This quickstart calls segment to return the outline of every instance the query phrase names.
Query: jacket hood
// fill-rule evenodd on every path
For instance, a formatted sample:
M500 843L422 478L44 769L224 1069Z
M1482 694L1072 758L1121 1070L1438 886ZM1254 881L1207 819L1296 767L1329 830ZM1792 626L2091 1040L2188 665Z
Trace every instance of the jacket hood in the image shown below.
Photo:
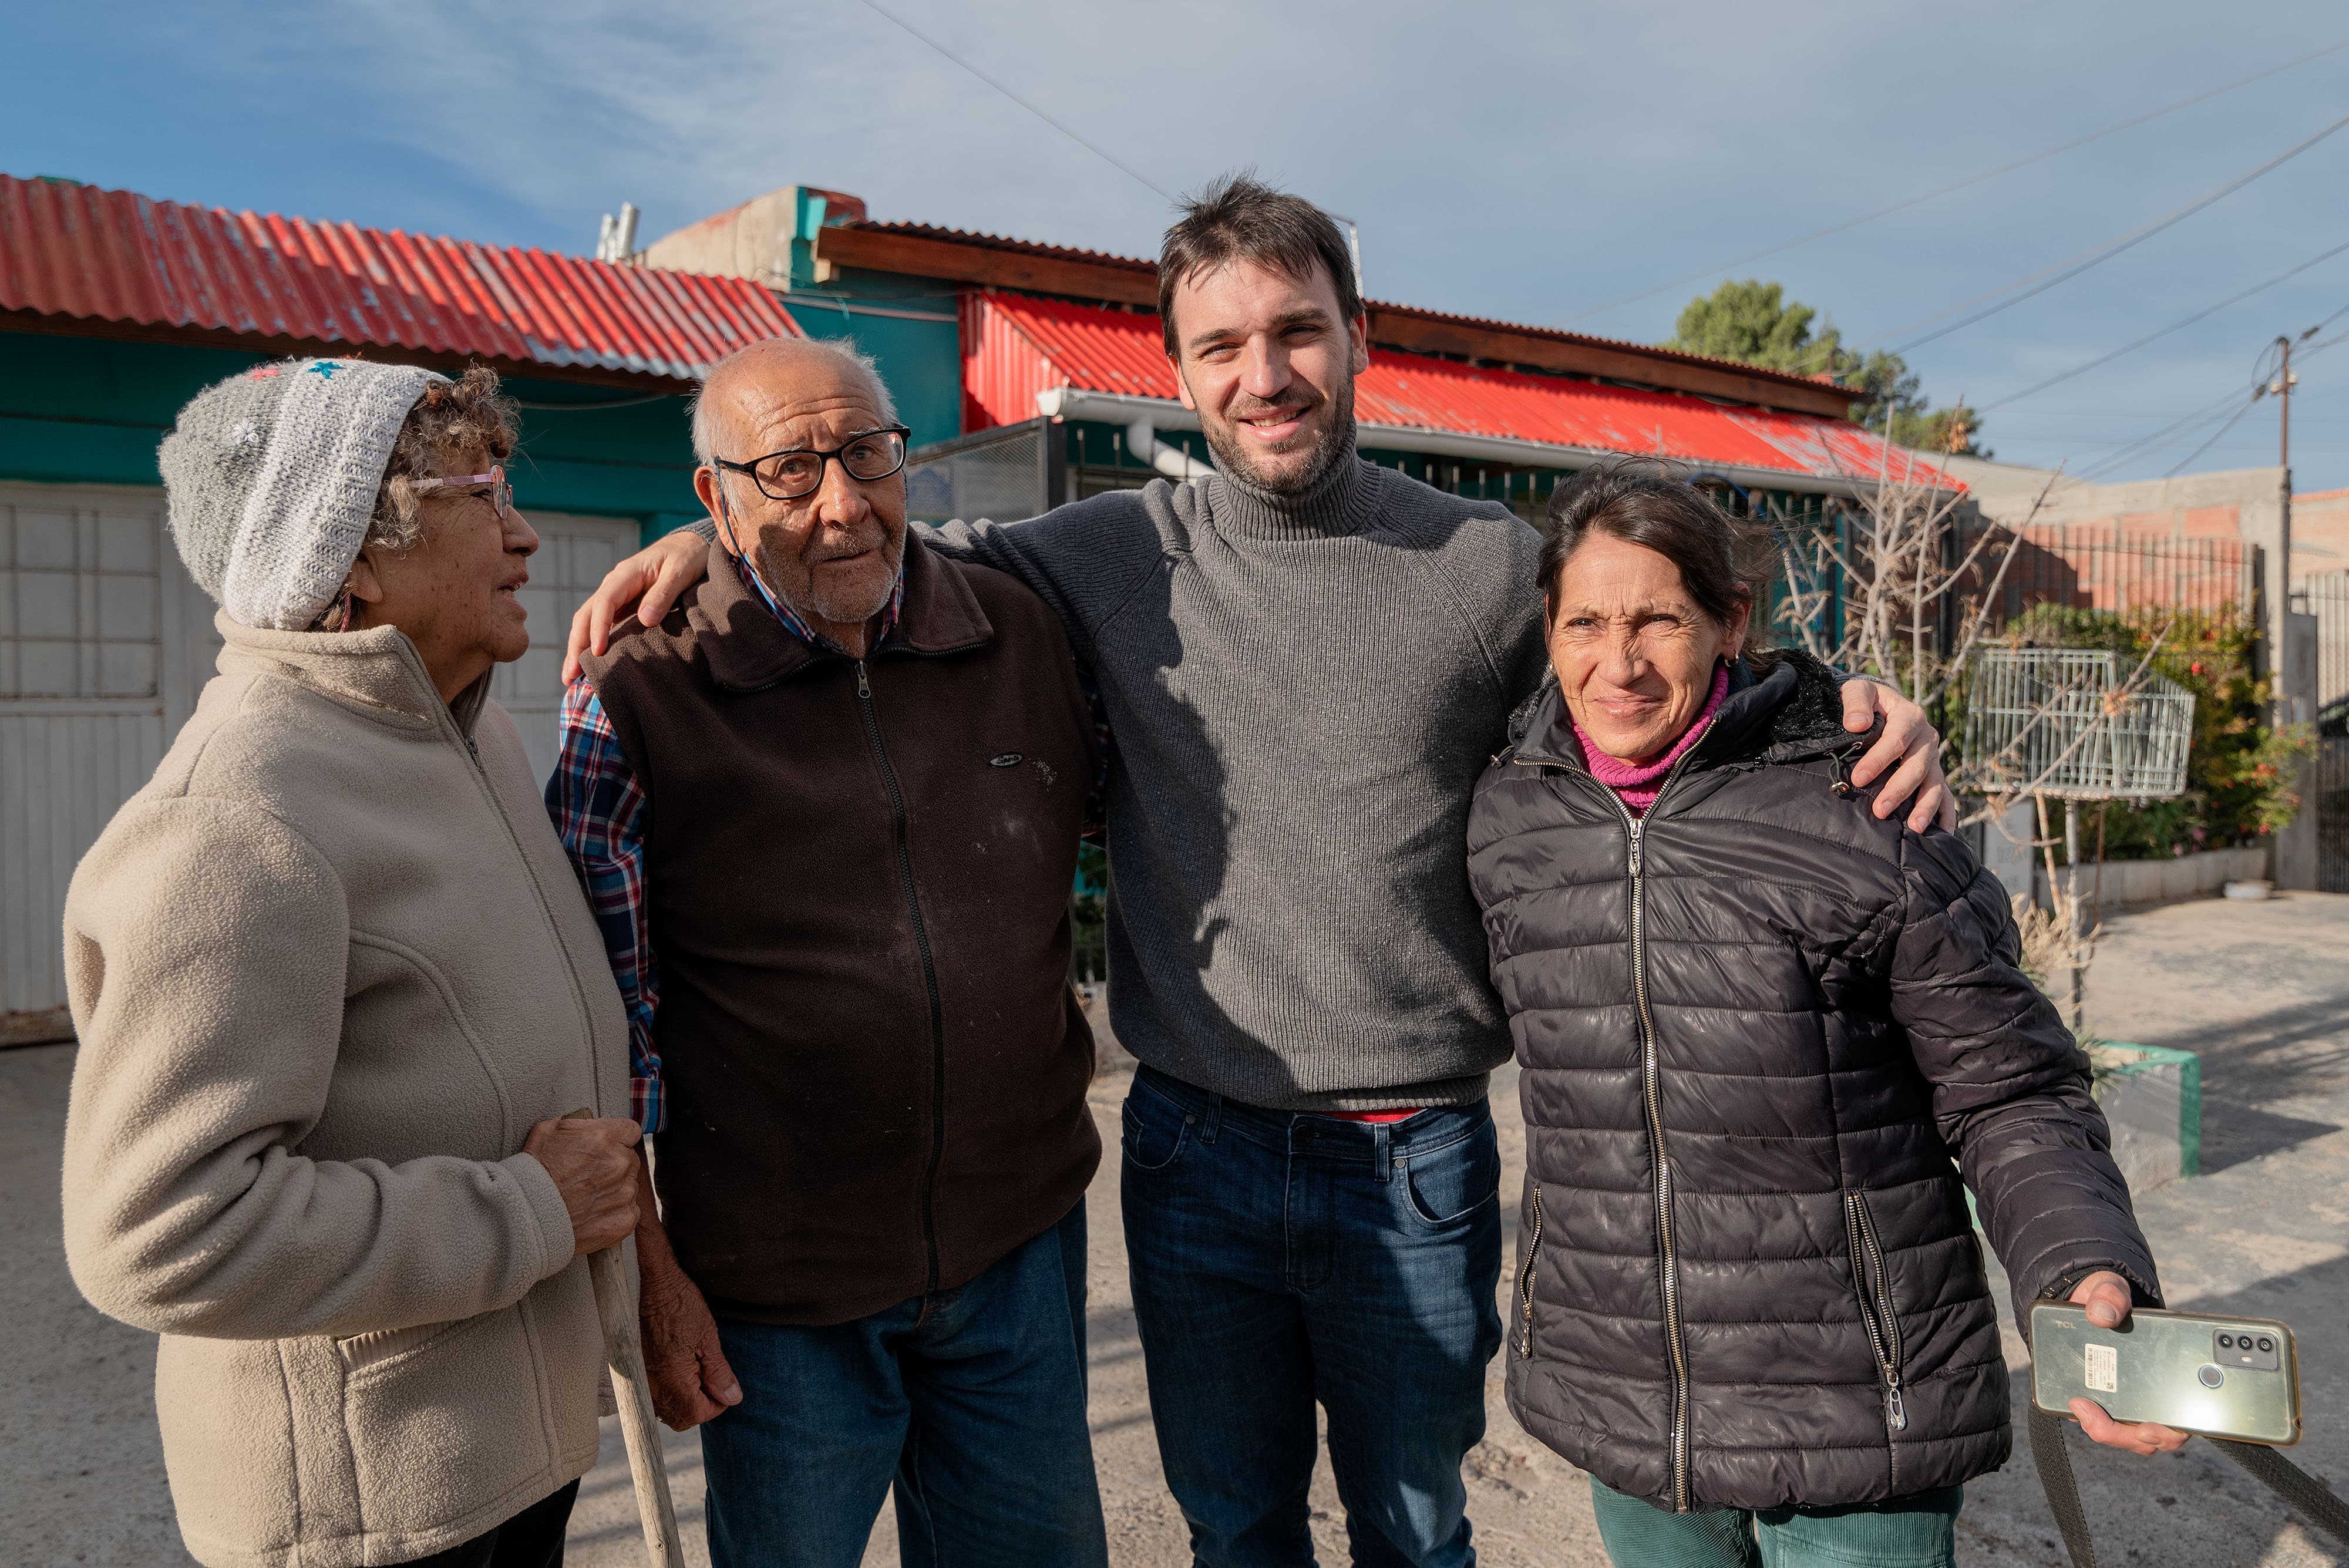
M1839 680L1835 671L1808 654L1791 649L1745 654L1731 665L1730 689L1705 737L1692 754L1691 766L1706 768L1742 761L1780 765L1828 755L1872 740L1875 731L1857 735L1843 729ZM1510 720L1511 755L1521 763L1588 769L1588 759L1553 672Z

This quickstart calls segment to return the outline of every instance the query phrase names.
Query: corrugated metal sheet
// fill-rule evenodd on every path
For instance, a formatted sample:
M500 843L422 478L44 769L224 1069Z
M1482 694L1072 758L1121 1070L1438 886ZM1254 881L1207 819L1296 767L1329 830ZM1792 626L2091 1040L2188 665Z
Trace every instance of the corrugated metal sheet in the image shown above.
M1732 465L1826 478L1872 480L1889 462L1892 474L1955 490L1963 486L1849 421L1715 404L1702 398L1531 375L1376 348L1370 368L1356 382L1356 413L1361 421L1667 457L1701 464ZM1056 386L1173 400L1178 393L1155 317L1013 296L985 293L965 301L966 399L996 423L1034 417L1036 392Z
M1743 377L1826 389L1835 384L1830 377L1791 374L1714 357L1659 348L1654 345L1605 337L1551 327L1434 310L1426 307L1371 299L1364 303L1374 317L1380 313L1452 324L1473 329L1519 335L1630 353L1660 362L1701 366L1728 371ZM908 222L857 222L851 226L969 246L1112 267L1155 276L1156 265L1154 261Z
M557 368L586 367L685 380L735 347L764 337L802 334L772 292L751 281L619 265L543 252L154 201L133 193L0 176L0 308L160 327L204 328L260 337L476 356Z

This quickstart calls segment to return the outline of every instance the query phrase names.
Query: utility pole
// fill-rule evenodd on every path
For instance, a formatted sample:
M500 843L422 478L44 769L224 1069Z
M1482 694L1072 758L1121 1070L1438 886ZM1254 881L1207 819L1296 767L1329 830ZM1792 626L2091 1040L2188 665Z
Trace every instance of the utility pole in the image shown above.
M2289 471L2289 412L2291 391L2297 379L2290 368L2293 338L2288 336L2279 336L2274 344L2281 352L2280 370L2276 379L2267 389L2280 398L2280 466Z

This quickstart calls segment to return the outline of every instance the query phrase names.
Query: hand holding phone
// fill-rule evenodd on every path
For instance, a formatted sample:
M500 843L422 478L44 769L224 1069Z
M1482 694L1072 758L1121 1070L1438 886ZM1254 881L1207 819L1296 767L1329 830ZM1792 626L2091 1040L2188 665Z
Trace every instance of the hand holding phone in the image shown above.
M2154 1453L2175 1451L2183 1447L2190 1435L2157 1422L2143 1420L2116 1420L2103 1406L2084 1396L2071 1398L2068 1410L2091 1440L2148 1457ZM2129 1322L2135 1296L2127 1280L2116 1272L2102 1271L2083 1279L2071 1293L2069 1303L2083 1308L2086 1323L2099 1328L2120 1330Z
M2268 1320L2142 1309L2122 1314L2110 1296L2094 1288L2106 1276L2091 1276L2066 1303L2041 1302L2031 1312L2033 1405L2049 1414L2072 1415L2092 1438L2144 1454L2181 1446L2189 1433L2279 1447L2297 1442L2300 1433L2298 1379L2292 1338L2286 1325Z

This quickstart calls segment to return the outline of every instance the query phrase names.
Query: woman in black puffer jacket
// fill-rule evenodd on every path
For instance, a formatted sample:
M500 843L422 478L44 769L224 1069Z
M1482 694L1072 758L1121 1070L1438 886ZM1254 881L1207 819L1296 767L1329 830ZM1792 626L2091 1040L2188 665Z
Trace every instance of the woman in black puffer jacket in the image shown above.
M1956 837L1878 819L1847 774L1862 738L1844 732L1832 674L1799 654L1740 655L1754 597L1736 573L1731 528L1702 493L1649 464L1612 463L1559 489L1541 564L1555 674L1476 789L1468 847L1496 986L1512 1016L1528 1141L1515 1309L1506 1354L1510 1406L1526 1429L1593 1477L1602 1533L1626 1568L1697 1563L1799 1562L1806 1541L1841 1563L1946 1561L1961 1485L2009 1455L2009 1394L1993 1305L1963 1188L1971 1185L2017 1301L2065 1296L2108 1324L2159 1298L2155 1269L2091 1096L2086 1058L2022 971L2006 895ZM2116 1423L2084 1400L2075 1408L2090 1436L2145 1453L2185 1440L2167 1428Z

